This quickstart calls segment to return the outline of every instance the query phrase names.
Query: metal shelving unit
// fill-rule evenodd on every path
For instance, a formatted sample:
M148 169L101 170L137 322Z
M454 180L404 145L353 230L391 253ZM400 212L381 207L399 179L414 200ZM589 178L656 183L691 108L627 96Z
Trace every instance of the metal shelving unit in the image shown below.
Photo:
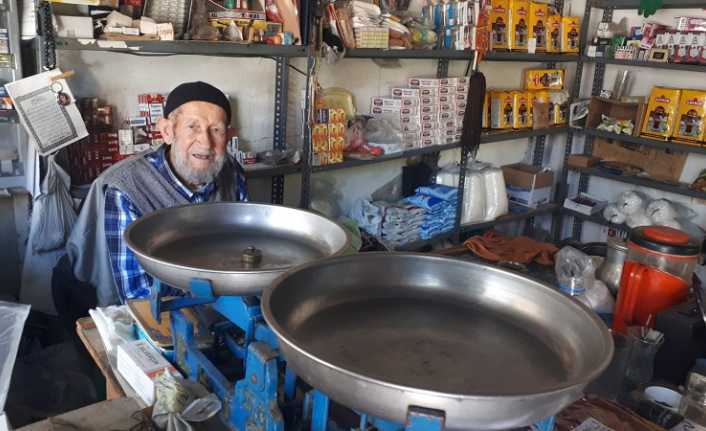
M597 169L575 169L567 166L567 160L573 151L573 139L576 132L587 135L583 153L592 155L593 139L597 137L616 140L627 143L686 152L706 154L706 148L673 142L648 139L636 136L620 135L589 129L574 129L569 131L565 153L563 178L565 186L557 198L561 203L567 195L569 170L580 171L578 192L588 192L591 176L598 176L625 183L648 187L692 197L706 198L706 194L689 189L684 185L672 185L640 177L629 177L621 176ZM597 58L585 56L590 18L594 8L602 9L602 22L613 22L613 12L618 9L638 9L641 0L587 0L583 18L580 45L581 56L579 60L576 79L572 92L572 99L578 99L581 86L584 63L593 64L595 68L591 96L598 96L603 87L606 65L614 65L696 72L706 72L706 66ZM572 235L574 239L580 239L585 218L571 212L561 211L554 226L554 239L558 241L561 235L563 216L570 216L573 220ZM680 9L685 8L704 8L706 4L703 0L664 0L662 8Z
M603 218L601 214L588 215L581 213L565 208L560 209L561 214L578 218L584 221L608 227L614 230L627 233L631 230L627 225L623 224L614 224L609 222Z
M684 196L706 200L706 192L691 189L688 184L676 183L678 184L658 181L653 179L637 176L623 175L612 173L606 170L598 168L584 168L570 167L569 169L574 170L588 176L596 176L623 183L631 184L655 189Z
M648 146L661 149L667 149L675 151L695 153L706 154L706 146L702 145L692 145L676 142L652 139L639 136L619 134L593 129L576 129L579 133L583 133L588 136L618 141L631 144Z
M230 56L239 57L307 57L307 47L300 45L285 46L281 45L245 44L230 42L218 42L187 40L165 41L112 41L96 39L85 39L55 38L56 50L87 51L97 51L118 52L136 54L144 53L149 54L197 55L226 57Z
M285 137L287 122L288 90L289 86L289 62L292 57L309 57L307 75L311 75L313 68L310 46L300 45L289 46L184 40L170 41L107 41L96 39L77 39L55 38L51 24L51 5L44 1L39 4L38 12L41 39L40 48L43 69L51 69L56 67L56 50L77 51L99 51L139 55L192 55L230 57L250 57L271 58L275 63L273 149L278 150L286 149ZM302 171L301 167L294 165L282 165L245 168L247 178L271 178L271 203L282 204L284 199L284 176ZM308 122L304 120L302 142L303 154L307 156L309 129ZM308 189L308 177L302 176L302 189ZM306 102L304 118L308 118L311 104ZM313 14L308 18L313 22Z
M435 59L458 60L473 60L474 51L470 50L426 49L388 49L358 48L346 50L345 57L350 58L383 58L406 59ZM494 51L488 53L484 60L488 61L531 62L549 63L570 62L574 62L578 59L577 55L539 53L531 54L524 52L514 52Z
M645 61L613 59L598 57L591 57L583 56L582 61L586 63L594 63L609 64L632 67L638 67L675 70L702 73L706 72L706 66L703 65L672 63L665 63Z
M369 159L348 159L341 163L321 166L312 166L312 172L317 172L346 169L380 163L388 161L432 154L447 150L460 148L461 144L459 141L455 143L421 148L417 148L401 152L381 156ZM564 133L567 131L567 127L551 127L551 128L532 130L522 130L506 132L486 132L482 137L481 144L486 144L517 139L522 139Z

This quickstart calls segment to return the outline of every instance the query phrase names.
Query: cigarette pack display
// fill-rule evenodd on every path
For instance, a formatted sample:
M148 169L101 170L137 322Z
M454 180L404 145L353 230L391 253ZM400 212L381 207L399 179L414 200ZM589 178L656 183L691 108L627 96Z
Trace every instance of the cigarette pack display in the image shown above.
M456 90L457 94L462 94L467 96L468 92L468 85L464 84L460 84L456 86Z
M417 132L421 130L423 130L422 127L424 123L420 124L419 122L409 122L411 123L402 124L400 129L404 132Z
M418 116L420 112L419 109L421 109L417 106L414 106L410 107L402 107L399 112L400 112L400 116Z
M425 114L435 114L440 111L439 110L439 106L437 105L424 105L420 107L420 112L422 115Z
M455 116L454 117L438 122L438 125L439 129L443 129L446 130L451 129L455 132L457 128L458 128L457 123Z
M439 101L438 100L438 96L421 96L420 99L420 105L423 106L433 106L438 105Z
M575 16L574 17L566 16L562 18L562 30L561 53L579 53L580 26L580 18Z
M441 103L454 103L456 99L455 98L456 95L450 95L446 94L448 95L442 95L438 96L438 102Z
M420 133L421 139L427 139L431 138L438 137L438 130L436 129L425 129L427 130L422 130Z
M420 121L425 122L435 121L437 118L437 114L435 113L427 113L425 114L421 114L420 117Z
M443 95L454 95L456 92L457 87L455 86L441 86L438 93L440 98Z
M510 0L510 13L511 31L509 35L510 37L510 49L518 51L526 51L528 46L529 30L529 0Z
M402 100L397 98L375 97L371 97L371 107L394 108L400 108L402 105Z
M456 105L452 103L440 103L439 106L439 111L437 112L455 112L456 108Z
M524 71L524 85L526 90L561 90L564 86L565 71L562 69L528 69Z
M680 17L675 17L675 27L678 31L699 32L706 32L706 18L700 17L689 17L684 16Z
M688 143L699 142L706 140L706 91L690 90L682 90L673 135L674 139Z
M691 42L688 50L686 62L690 64L698 64L701 58L702 48L700 37L700 34L692 33L691 36Z
M457 93L455 97L455 101L458 102L466 102L467 100L467 95L462 93Z
M422 138L420 142L420 146L423 147L427 147L432 146L439 145L439 141L438 137L433 137L429 138Z
M642 128L642 135L667 139L673 134L676 115L679 107L679 102L682 90L663 87L654 87L651 93L648 103Z
M372 107L370 113L375 116L377 116L387 114L391 114L400 115L401 108L390 108L376 107Z
M426 96L437 97L439 93L439 89L437 88L433 88L429 87L427 88L420 88L419 91L419 95L422 96Z
M470 84L470 77L468 76L459 76L458 78L457 76L458 84L458 85L462 85L467 86Z
M402 116L404 117L400 117L400 122L398 123L402 126L412 124L421 124L421 122L419 116Z
M513 91L512 93L513 97L513 128L518 129L532 127L533 122L531 101L532 103L532 97L530 92Z
M457 110L465 110L467 105L467 102L465 101L456 101L455 106Z
M514 120L514 97L511 91L494 91L490 93L490 127L494 129L509 129L513 128Z
M430 122L422 122L421 125L421 129L422 131L438 129L438 123L434 121Z
M547 21L547 52L552 53L561 53L562 33L562 17L559 15L553 14L548 16Z
M392 97L398 98L407 97L420 97L420 90L413 88L404 88L396 87L391 89L391 93Z
M414 88L437 88L442 84L442 80L443 79L439 78L414 77L416 78L409 78L408 83L409 87Z
M436 119L439 123L456 118L456 113L452 112L441 112L437 114Z
M411 97L402 97L399 99L402 103L402 107L418 107L420 104L420 98L417 96L413 96Z
M548 18L548 5L545 3L541 3L532 1L530 2L529 11L530 36L536 39L536 51L543 52L547 50Z
M510 17L510 13L509 0L493 0L490 16L490 20L492 35L491 45L493 49L500 50L506 50L510 48L510 44L508 32Z
M443 86L457 86L459 83L459 78L457 77L448 77L444 78L440 78L440 85Z

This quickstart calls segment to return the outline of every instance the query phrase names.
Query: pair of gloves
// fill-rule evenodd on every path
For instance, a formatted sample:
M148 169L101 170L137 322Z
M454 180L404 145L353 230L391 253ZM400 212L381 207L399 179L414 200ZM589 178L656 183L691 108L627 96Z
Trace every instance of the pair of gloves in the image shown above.
M656 13L657 10L661 8L663 4L663 0L640 0L640 6L638 10L638 14L643 16L648 17Z

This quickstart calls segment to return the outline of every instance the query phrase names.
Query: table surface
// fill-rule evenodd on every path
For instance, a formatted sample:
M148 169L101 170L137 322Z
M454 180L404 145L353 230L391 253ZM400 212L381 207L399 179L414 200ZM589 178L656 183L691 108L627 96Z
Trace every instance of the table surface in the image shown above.
M144 417L142 412L143 408L136 399L129 397L124 397L105 401L94 404L20 428L15 431L48 431L71 430L94 431L103 431L116 429L127 430L141 422Z

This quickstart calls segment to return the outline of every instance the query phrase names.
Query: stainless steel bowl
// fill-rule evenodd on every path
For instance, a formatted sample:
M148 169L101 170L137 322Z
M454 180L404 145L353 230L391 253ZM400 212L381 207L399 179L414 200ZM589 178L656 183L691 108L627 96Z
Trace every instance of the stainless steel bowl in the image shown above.
M172 286L187 290L193 277L211 280L216 295L241 295L258 294L279 276L293 267L345 252L350 243L349 233L340 225L313 212L281 206L267 204L222 202L182 206L158 210L133 222L125 232L125 240L146 272Z
M370 253L329 259L302 266L284 275L264 291L262 305L264 317L278 337L288 365L306 381L343 405L392 421L404 423L410 405L445 411L445 427L450 430L497 430L525 426L552 415L580 397L584 387L606 368L613 354L613 341L605 325L586 307L548 286L518 274L472 262L427 255Z

